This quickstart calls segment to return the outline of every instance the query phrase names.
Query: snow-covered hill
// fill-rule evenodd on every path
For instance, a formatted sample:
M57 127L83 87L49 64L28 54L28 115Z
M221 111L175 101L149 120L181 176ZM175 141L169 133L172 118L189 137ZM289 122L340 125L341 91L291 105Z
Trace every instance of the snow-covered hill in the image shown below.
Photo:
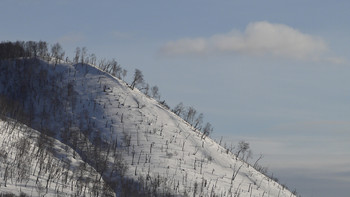
M294 195L282 186L254 169L208 137L203 137L201 133L157 101L147 96L136 89L132 90L126 83L104 72L93 66L85 64L55 63L37 59L31 60L20 59L15 61L2 61L0 67L0 94L16 102L23 112L20 117L22 122L68 145L76 151L81 159L96 169L97 173L103 175L103 179L115 192L117 196L157 195L188 196L250 196L290 197Z
M103 180L99 181L99 174L89 165L84 162L73 149L55 139L41 134L41 133L13 120L0 120L0 177L0 194L11 194L25 196L88 196L107 195L108 190L104 186L105 184Z

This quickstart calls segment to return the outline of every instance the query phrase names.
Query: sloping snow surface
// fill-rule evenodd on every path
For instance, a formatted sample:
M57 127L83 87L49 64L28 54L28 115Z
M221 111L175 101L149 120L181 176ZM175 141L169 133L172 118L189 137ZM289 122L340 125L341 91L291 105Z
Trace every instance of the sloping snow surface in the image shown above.
M32 127L40 131L44 128L54 133L53 136L76 150L80 156L73 158L71 148L65 153L60 154L70 162L69 174L76 172L72 166L79 166L83 160L94 166L97 172L103 175L103 180L114 181L113 189L117 196L122 195L123 180L127 179L129 185L133 185L134 190L140 191L148 189L148 194L170 194L174 196L195 196L288 197L295 195L274 181L262 174L208 137L203 137L201 133L157 101L147 96L136 89L132 90L125 82L110 75L91 65L63 63L57 65L40 60L31 63L32 75L36 76L30 83L33 88L27 93L27 97L22 99L22 103L32 103L26 105L25 110L31 112L34 117L30 123ZM4 187L4 180L1 180L0 192L21 188L25 193L30 194L35 191L35 175L29 177L28 185L24 188L25 182ZM0 142L4 144L2 148L9 150L12 145L6 144L7 138L26 139L33 140L37 137L27 137L28 133L18 135L3 135ZM106 163L107 167L103 168L92 161L96 159L89 149L88 143L100 147L99 163ZM116 165L116 157L128 166L124 173L115 173ZM64 165L64 160L56 156L46 157L46 161L52 158L54 165ZM9 83L0 87L1 93L7 95L8 87L16 86ZM57 186L64 192L70 194L69 187L73 183ZM56 142L57 152L62 152L64 144ZM45 180L48 173L40 175L43 179L41 185L45 188L46 184ZM36 152L35 145L30 145L29 152ZM4 173L7 164L2 162L1 173ZM16 81L16 76L6 77L10 81ZM56 188L55 184L60 181L53 181L50 188ZM76 135L68 137L73 131L77 131ZM79 138L75 143L71 140L75 137ZM15 153L7 158L16 158ZM34 156L33 160L32 165L37 163ZM88 139L84 146L83 139Z

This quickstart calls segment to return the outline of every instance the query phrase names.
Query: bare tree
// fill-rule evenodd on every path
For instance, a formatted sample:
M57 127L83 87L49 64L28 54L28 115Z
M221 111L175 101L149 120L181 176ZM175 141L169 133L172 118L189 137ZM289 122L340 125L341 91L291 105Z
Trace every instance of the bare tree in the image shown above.
M114 59L108 64L110 65L108 69L107 68L107 72L111 74L119 79L121 79L122 69L121 67L115 59Z
M80 55L81 59L81 63L84 64L85 58L87 54L87 48L85 47L83 47L81 51L81 57Z
M202 130L202 137L200 138L204 139L212 133L213 129L210 123L208 121L205 126Z
M119 79L123 78L122 77L122 67L118 64L116 60L113 60L113 72L114 76L115 76Z
M135 69L134 76L133 80L131 84L131 89L134 89L134 87L139 85L143 83L144 83L143 75L141 71L139 69Z
M100 59L99 61L99 65L98 66L101 70L105 71L107 68L106 63L106 59Z
M154 99L159 100L160 100L160 97L159 90L158 86L153 86L151 89L151 95Z
M32 41L28 41L24 44L26 45L27 56L32 57L37 57L38 53L38 46L36 42Z
M74 63L78 63L79 61L80 53L81 51L79 47L77 47L75 51Z
M96 63L96 56L93 52L91 55L90 53L90 63L93 65L97 64Z
M177 115L179 116L183 113L184 109L184 106L182 102L181 102L177 105L176 105L172 111Z
M242 140L242 141L239 142L238 145L237 157L239 157L241 153L243 154L242 158L244 158L244 154L247 152L250 147L249 143Z
M200 113L197 117L194 122L194 127L195 129L199 129L200 130L202 126L203 120L203 113Z
M58 43L54 44L51 48L51 54L53 58L54 56L55 60L55 64L57 64L58 60L62 60L65 54L65 53L62 48L60 44Z
M188 107L186 111L183 113L185 113L184 116L184 120L190 124L193 125L194 119L196 115L197 112L195 108L193 107Z
M47 43L42 41L39 41L38 46L38 53L39 57L43 57L42 58L46 56L47 56L48 50Z

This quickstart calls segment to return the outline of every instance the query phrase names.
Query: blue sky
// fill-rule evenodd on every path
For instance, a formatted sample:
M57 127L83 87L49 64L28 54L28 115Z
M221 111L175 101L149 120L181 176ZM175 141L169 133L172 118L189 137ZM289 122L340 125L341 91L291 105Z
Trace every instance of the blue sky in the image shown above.
M135 67L142 70L148 83L159 86L162 98L172 106L182 101L186 106L193 106L199 111L204 113L206 120L211 122L214 127L213 137L218 138L223 135L229 143L247 139L256 154L264 153L263 164L292 189L296 188L302 196L348 196L350 180L350 104L350 71L348 55L350 51L349 1L325 1L307 0L280 1L275 0L259 1L206 0L148 1L124 1L42 0L1 0L0 5L0 40L43 40L51 43L60 42L68 55L72 57L74 48L86 46L89 53L94 53L101 58L116 58L120 64L128 70L130 76Z

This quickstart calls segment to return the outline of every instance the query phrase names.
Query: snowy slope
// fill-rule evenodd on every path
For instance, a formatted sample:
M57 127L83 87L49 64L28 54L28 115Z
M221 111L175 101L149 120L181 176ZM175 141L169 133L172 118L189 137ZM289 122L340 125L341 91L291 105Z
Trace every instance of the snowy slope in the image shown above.
M97 196L97 193L103 194L104 181L98 181L99 174L90 166L81 160L81 158L69 147L52 138L40 134L39 132L12 120L0 120L0 173L1 177L0 182L0 194L9 194L33 196Z
M244 163L236 159L236 157L230 153L226 154L226 150L209 138L201 139L201 133L196 131L179 117L163 107L154 100L148 98L143 94L136 90L131 90L121 83L110 77L106 77L101 80L110 90L106 94L99 95L95 99L108 104L105 113L106 120L116 120L112 125L114 131L125 131L123 132L114 132L112 136L128 136L130 140L130 146L124 147L125 151L124 156L128 164L132 164L129 170L129 176L136 178L138 174L153 177L162 177L166 179L164 184L170 188L174 188L180 194L188 193L191 196L197 186L197 194L201 196L209 196L213 194L228 196L239 193L243 196L292 196L289 191L283 190L281 186L262 175ZM123 101L124 105L118 108L119 102ZM233 181L233 175L237 173L237 175ZM105 136L109 137L111 136L108 132ZM123 124L120 120L123 115ZM91 85L96 84L91 80Z
M32 65L41 70L48 70L43 80L48 85L38 88L36 84L44 83L33 79L32 83L35 94L28 93L31 99L26 98L22 102L31 104L34 118L30 125L39 130L45 125L48 130L55 131L55 137L77 150L83 159L95 167L99 173L103 174L104 179L114 183L114 188L117 195L122 195L124 187L121 177L128 180L127 185L131 185L134 189L133 194L142 193L152 195L156 193L183 196L277 196L294 196L291 192L246 164L208 137L202 140L202 134L176 115L164 107L155 100L148 97L136 89L130 89L126 83L92 66L79 64L73 65L66 63L60 64L55 66L42 60ZM101 147L98 157L99 161L94 164L90 148L82 142L87 139L96 146ZM116 157L129 167L124 173L114 173L117 166ZM71 138L65 141L65 135L72 133L72 128L77 128L79 137L75 142ZM5 88L0 86L0 93L6 93ZM101 162L106 164L106 169L99 166ZM40 72L34 70L33 75L38 75ZM6 86L16 86L11 84Z

